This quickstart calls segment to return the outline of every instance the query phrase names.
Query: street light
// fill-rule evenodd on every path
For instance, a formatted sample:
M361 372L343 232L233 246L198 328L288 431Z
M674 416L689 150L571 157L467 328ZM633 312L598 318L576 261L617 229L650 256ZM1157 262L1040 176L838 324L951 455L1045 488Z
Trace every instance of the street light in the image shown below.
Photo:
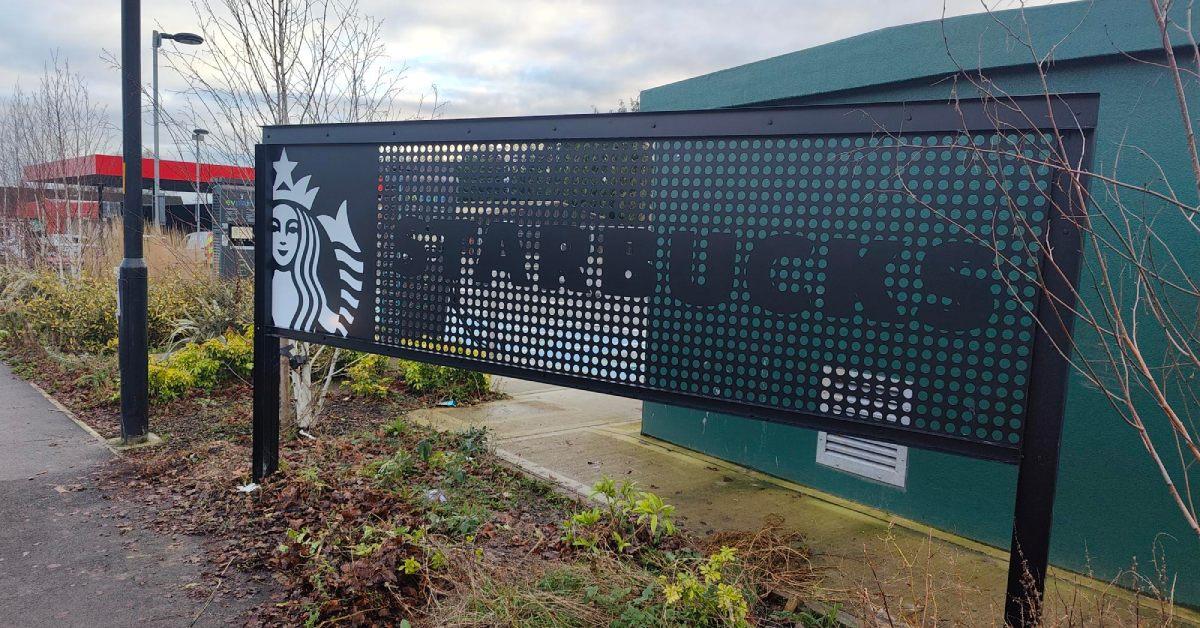
M152 91L154 162L153 211L153 221L161 227L165 225L165 205L160 197L159 132L158 52L164 39L172 40L182 44L191 45L199 45L204 41L201 36L191 33L164 33L154 30L152 37Z
M123 223L123 259L118 272L118 307L121 422L121 441L127 445L146 441L149 437L148 414L147 300L148 269L145 263L143 246L144 222L142 207L142 133L140 37L140 0L121 0L121 69L124 184Z
M195 188L196 192L195 205L195 220L196 232L200 232L200 212L201 200L200 196L201 170L201 162L200 145L205 136L209 134L209 131L201 128L193 129L193 138L196 144L195 163Z

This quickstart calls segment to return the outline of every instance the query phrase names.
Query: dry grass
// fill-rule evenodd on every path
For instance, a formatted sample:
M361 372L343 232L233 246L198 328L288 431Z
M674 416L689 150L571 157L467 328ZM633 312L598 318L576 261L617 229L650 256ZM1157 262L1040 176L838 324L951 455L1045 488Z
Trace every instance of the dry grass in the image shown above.
M431 615L439 618L438 625L451 627L532 626L607 626L619 618L624 607L620 598L634 598L654 582L647 572L605 553L589 557L587 564L540 561L531 556L527 562L516 564L487 560L466 560L458 564L452 578L457 584L456 588L437 602Z
M947 556L942 542L930 536L925 539L917 552L905 551L892 537L888 538L891 555L864 553L859 558L871 575L847 590L826 592L820 599L839 600L848 614L863 619L868 626L1003 626L1003 582L995 582ZM1141 574L1135 569L1127 570L1106 584L1082 575L1058 573L1047 582L1041 625L1047 627L1112 626L1188 626L1197 624L1179 611L1173 601L1170 583L1165 582L1165 570L1158 569L1155 578Z
M184 278L196 278L211 274L211 266L208 258L203 251L189 251L184 248L185 233L147 224L143 241L144 255L149 271L151 280L176 280ZM83 252L80 260L82 272L96 276L110 274L120 265L123 255L123 238L119 223L114 222L106 224L99 224L85 231Z
M743 571L743 578L758 585L760 600L770 595L776 595L784 599L811 600L818 591L818 575L811 562L811 554L801 533L785 528L783 518L777 515L769 515L765 520L763 527L754 531L726 531L716 533L702 540L707 551L712 552L724 546L735 548Z

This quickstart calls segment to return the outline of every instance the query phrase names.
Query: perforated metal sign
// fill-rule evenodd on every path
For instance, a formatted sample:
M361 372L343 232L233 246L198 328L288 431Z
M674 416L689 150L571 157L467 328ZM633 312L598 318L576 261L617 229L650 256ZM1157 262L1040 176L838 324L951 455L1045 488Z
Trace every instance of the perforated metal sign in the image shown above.
M1045 107L1041 120L979 105L926 104L448 121L267 129L259 164L271 246L271 326L281 335L634 396L1002 459L1015 460L1027 420L1043 281L1042 252L1061 209L1070 205L1047 162L1058 140L1047 130L1055 112ZM1062 120L1079 121L1070 99L1060 102Z

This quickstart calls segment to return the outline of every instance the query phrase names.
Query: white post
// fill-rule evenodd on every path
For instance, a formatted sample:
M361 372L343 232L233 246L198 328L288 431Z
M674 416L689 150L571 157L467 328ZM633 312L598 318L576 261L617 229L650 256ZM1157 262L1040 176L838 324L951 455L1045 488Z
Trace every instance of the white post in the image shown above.
M195 135L196 148L195 159L195 190L196 194L195 201L195 223L197 232L201 231L200 224L200 207L201 203L200 194L200 145L202 137L198 132Z
M152 93L153 125L153 151L154 155L153 170L154 177L152 199L152 213L154 223L161 228L165 226L165 207L161 207L160 188L159 107L158 62L158 54L162 41L162 34L154 29L152 37Z

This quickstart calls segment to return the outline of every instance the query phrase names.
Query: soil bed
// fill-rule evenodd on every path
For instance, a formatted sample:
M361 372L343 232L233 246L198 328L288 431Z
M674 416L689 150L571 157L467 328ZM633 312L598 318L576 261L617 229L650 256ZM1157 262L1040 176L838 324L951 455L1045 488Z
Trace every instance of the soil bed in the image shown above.
M801 597L810 594L814 578L801 540L776 528L702 539L682 530L665 534L673 510L633 485L621 488L622 507L595 506L562 496L550 486L508 467L490 452L485 431L441 432L405 421L407 410L438 403L438 396L412 397L398 383L385 400L361 399L335 389L312 436L284 440L279 473L258 486L250 485L251 388L237 382L152 407L151 426L165 441L164 446L131 452L114 462L99 483L113 499L145 504L146 524L163 531L203 536L214 580L234 570L273 591L273 599L244 619L250 625L522 625L795 625L815 625L832 619L792 613ZM35 350L9 348L6 358L24 376L38 383L106 437L119 433L119 406L111 397L112 381L84 364L51 359ZM736 557L723 566L707 557L730 547Z

